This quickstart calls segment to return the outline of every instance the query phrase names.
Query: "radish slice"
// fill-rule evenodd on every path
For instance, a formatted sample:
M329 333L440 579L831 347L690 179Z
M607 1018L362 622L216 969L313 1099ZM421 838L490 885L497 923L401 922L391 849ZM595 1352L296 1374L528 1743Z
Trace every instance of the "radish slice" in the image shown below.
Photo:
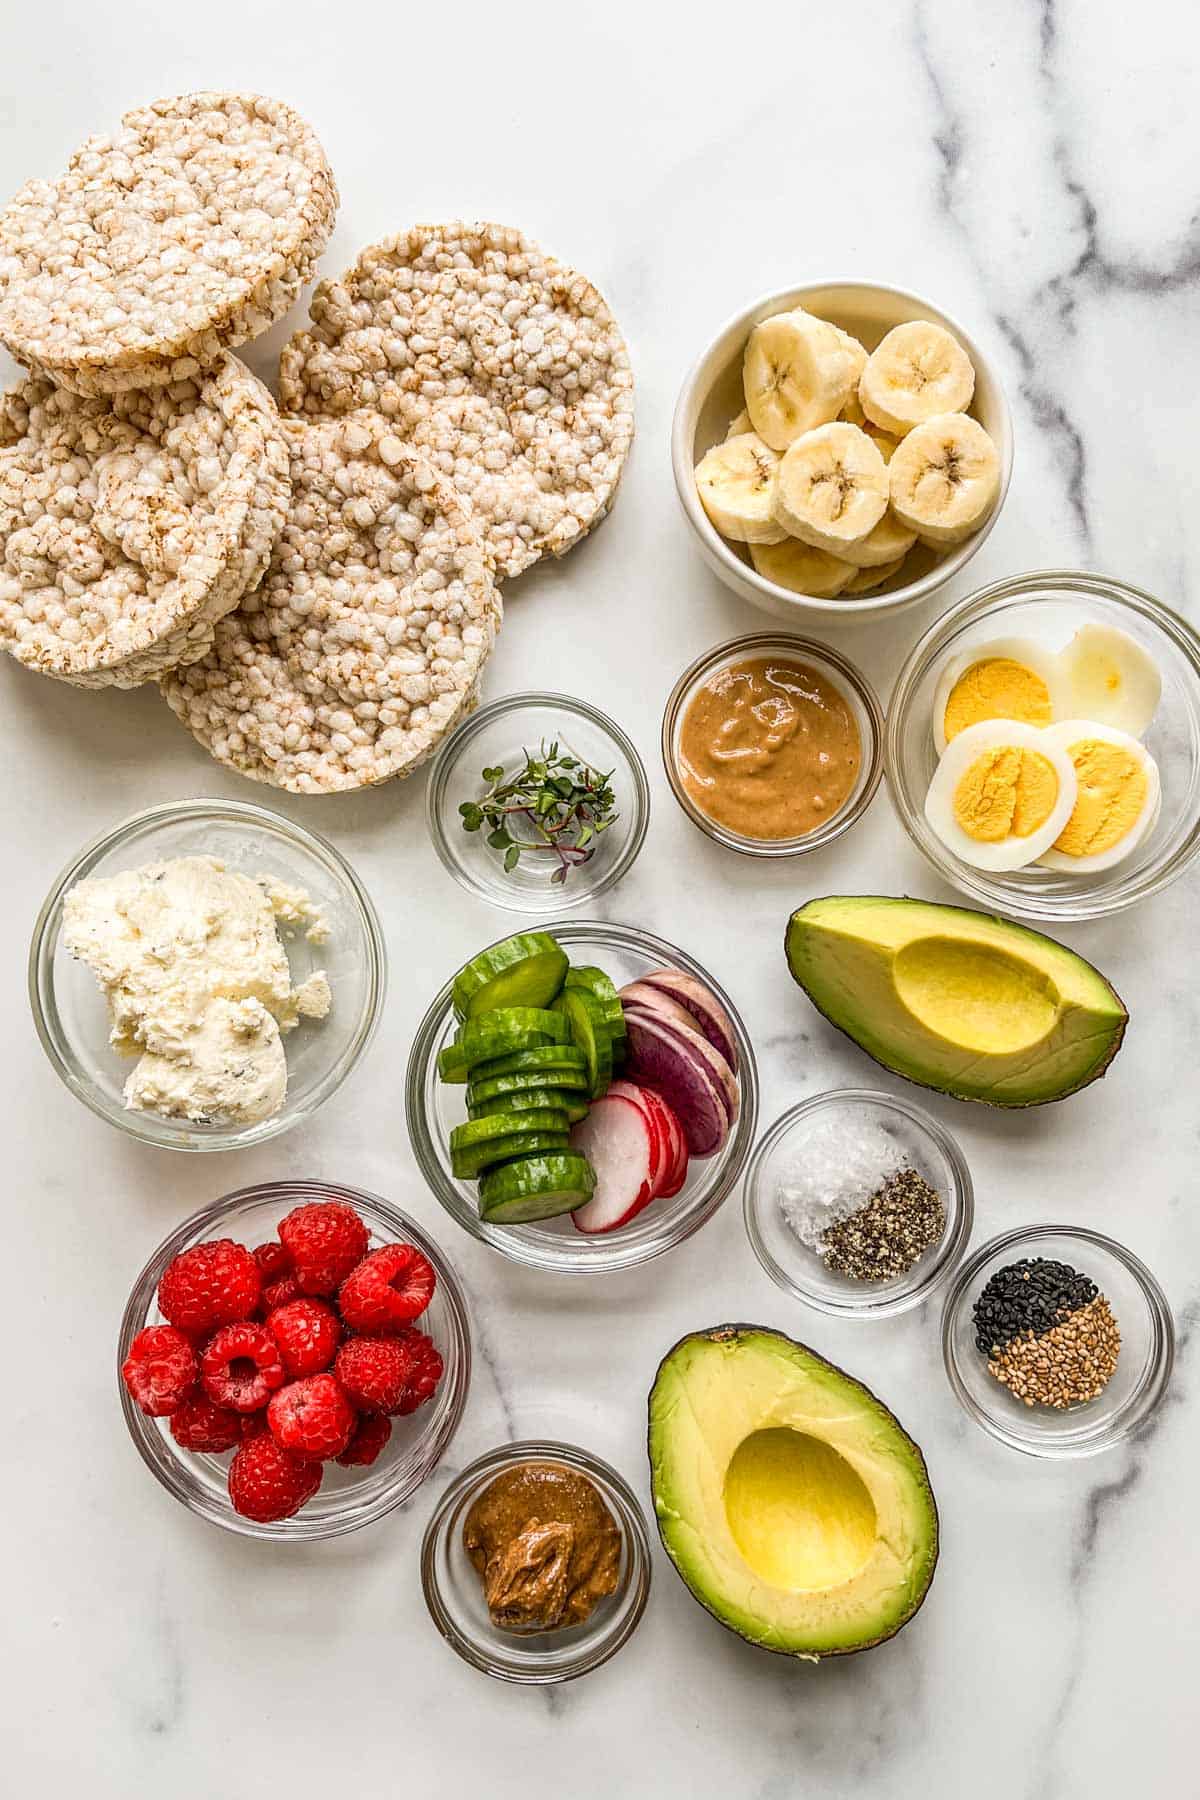
M726 1142L734 1115L720 1075L714 1072L713 1063L721 1066L736 1090L736 1083L718 1052L698 1034L676 1031L657 1014L632 1006L626 1012L627 1040L627 1073L637 1082L657 1090L677 1114L690 1154L703 1158L715 1154Z
M652 1148L652 1161L651 1178L655 1196L659 1193L663 1182L671 1176L674 1167L675 1151L669 1124L662 1105L650 1090L622 1080L616 1080L610 1083L608 1094L626 1100L640 1109L645 1116L651 1134Z
M736 1074L738 1062L735 1031L730 1017L706 985L681 970L663 969L652 972L643 978L643 983L660 989L690 1014L707 1040L722 1054L732 1071Z
M652 1094L666 1122L673 1159L667 1175L658 1188L658 1198L670 1198L679 1192L687 1179L689 1159L686 1142L681 1125L673 1110L661 1095Z
M716 1084L722 1095L729 1125L733 1125L739 1113L740 1093L738 1081L725 1059L691 1022L683 1023L639 1003L623 1003L627 1025L630 1020L649 1021L667 1035L699 1065ZM626 1076L634 1081L661 1091L668 1104L675 1106L683 1123L686 1109L679 1106L682 1096L656 1078L653 1073L639 1067L631 1049L627 1059Z
M601 1234L627 1224L655 1195L651 1173L657 1154L648 1117L637 1104L610 1092L591 1106L587 1117L571 1129L570 1148L586 1157L596 1174L596 1186L591 1199L571 1213L572 1223L584 1234Z

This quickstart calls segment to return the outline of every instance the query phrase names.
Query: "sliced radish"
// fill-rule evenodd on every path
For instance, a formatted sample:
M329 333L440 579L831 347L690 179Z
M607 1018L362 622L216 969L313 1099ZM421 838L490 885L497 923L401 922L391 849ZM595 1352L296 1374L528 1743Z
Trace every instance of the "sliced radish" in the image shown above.
M700 1032L692 1021L669 1017L664 1012L644 1006L639 1002L623 1003L626 1016L652 1020L668 1033L717 1084L721 1090L730 1126L736 1121L740 1105L740 1091L738 1081L725 1058ZM661 1087L660 1083L650 1078L631 1061L626 1070L627 1075L636 1082L641 1081L652 1087ZM670 1104L676 1104L676 1096L664 1088L664 1095Z
M611 1084L609 1090L639 1106L646 1113L660 1152L653 1179L655 1197L669 1197L678 1192L686 1173L687 1154L681 1127L667 1102L652 1089L622 1080Z
M651 1176L655 1197L660 1190L663 1182L671 1176L674 1167L675 1151L668 1122L661 1101L648 1089L619 1079L610 1083L608 1094L626 1100L639 1107L646 1117L651 1134L653 1158Z
M674 1029L654 1012L630 1006L626 1012L628 1054L626 1068L628 1077L659 1092L678 1116L690 1155L707 1158L721 1149L728 1137L732 1116L728 1095L720 1077L713 1072L710 1059L724 1062L706 1039Z
M704 983L683 971L672 969L652 971L642 981L664 992L691 1014L703 1035L723 1056L735 1075L738 1064L735 1030L729 1015Z
M585 1156L596 1173L596 1187L590 1199L570 1214L576 1229L588 1235L609 1232L627 1223L655 1196L651 1171L659 1156L648 1115L636 1103L610 1092L592 1105L586 1118L574 1126L570 1135L570 1148Z

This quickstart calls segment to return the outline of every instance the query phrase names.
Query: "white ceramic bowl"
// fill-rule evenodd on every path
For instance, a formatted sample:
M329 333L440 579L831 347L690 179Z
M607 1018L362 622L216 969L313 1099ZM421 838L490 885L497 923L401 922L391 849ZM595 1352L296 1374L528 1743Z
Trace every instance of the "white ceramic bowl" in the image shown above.
M707 564L731 590L775 617L794 623L800 617L819 615L827 623L901 610L926 599L961 570L983 544L1003 508L1011 477L1013 448L1010 412L994 364L958 322L920 296L884 284L841 280L810 283L764 296L727 322L692 367L678 398L672 428L672 457L675 481L683 511ZM798 305L854 334L870 352L894 325L922 319L944 326L961 342L976 371L976 388L970 410L993 438L1001 459L1000 495L990 516L973 536L943 555L917 545L897 577L875 592L856 598L822 599L795 593L763 578L750 563L748 549L725 540L710 523L697 496L693 469L706 451L725 437L729 423L744 406L741 369L745 345L752 329L765 318Z

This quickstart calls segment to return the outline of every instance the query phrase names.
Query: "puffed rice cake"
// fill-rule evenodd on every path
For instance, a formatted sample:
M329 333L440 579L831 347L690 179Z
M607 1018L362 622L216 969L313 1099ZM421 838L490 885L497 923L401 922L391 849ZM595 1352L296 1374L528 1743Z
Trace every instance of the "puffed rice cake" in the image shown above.
M554 261L515 229L493 224L417 226L366 250L340 279L320 282L310 304L311 328L292 337L281 356L280 389L284 412L333 418L363 407L379 411L467 495L483 527L496 578L514 577L547 553L560 557L603 517L611 503L633 435L633 381L624 341L608 305L588 280Z
M288 455L282 424L269 392L237 358L228 355L204 373L164 388L86 399L34 378L0 395L0 645L30 668L82 687L134 687L204 653L212 646L214 627L262 576L284 520L289 494Z
M293 306L331 232L338 199L332 172L312 130L289 106L256 95L204 92L160 100L126 114L115 134L91 137L56 181L30 180L0 215L0 338L21 362L77 393L96 396L180 380L263 331Z
M210 655L165 679L162 690L178 717L217 760L253 779L305 795L346 791L412 772L478 701L478 681L500 620L500 601L488 569L481 530L459 492L377 415L359 414L337 422L284 421L291 456L292 506L265 580L238 610L220 623Z

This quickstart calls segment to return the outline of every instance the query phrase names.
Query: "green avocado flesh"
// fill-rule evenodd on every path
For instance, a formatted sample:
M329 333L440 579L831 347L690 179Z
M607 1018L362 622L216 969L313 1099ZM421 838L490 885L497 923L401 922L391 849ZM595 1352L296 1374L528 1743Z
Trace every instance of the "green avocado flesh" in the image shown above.
M881 1065L913 1081L955 1097L1017 1108L1061 1099L1101 1076L1119 1047L1129 1015L1109 983L1076 953L1031 929L977 911L903 898L835 896L812 901L791 916L784 945L791 974L819 1010Z
M864 1649L894 1635L920 1607L933 1576L938 1552L938 1517L921 1451L886 1408L860 1383L804 1346L764 1327L729 1325L684 1337L661 1363L649 1400L649 1457L657 1524L666 1550L692 1593L720 1622L761 1648L812 1659Z

